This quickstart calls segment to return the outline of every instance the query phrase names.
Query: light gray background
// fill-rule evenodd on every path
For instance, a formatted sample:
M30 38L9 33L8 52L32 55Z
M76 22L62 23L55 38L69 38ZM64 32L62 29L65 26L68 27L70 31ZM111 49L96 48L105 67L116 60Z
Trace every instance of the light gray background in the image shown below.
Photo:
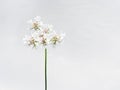
M0 0L0 90L44 90L44 64L43 49L39 48L37 51L28 47L24 46L22 39L29 31L27 29L27 21L35 16L40 15L43 19L44 22L54 25L54 29L60 32L65 32L66 36L63 44L55 48L49 48L48 53L48 90L120 90L120 30L120 0Z

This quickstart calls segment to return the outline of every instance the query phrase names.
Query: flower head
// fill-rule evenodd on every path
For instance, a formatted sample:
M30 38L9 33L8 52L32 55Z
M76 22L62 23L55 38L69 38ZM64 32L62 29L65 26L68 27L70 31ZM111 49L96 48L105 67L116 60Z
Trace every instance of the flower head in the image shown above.
M30 36L25 36L24 40L25 44L28 44L26 45L34 47L42 45L43 46L47 46L51 44L53 45L57 45L57 44L62 42L64 35L65 34L58 34L53 30L53 26L48 24L43 24L39 16L36 17L29 21L30 26L29 30L30 29L34 30Z

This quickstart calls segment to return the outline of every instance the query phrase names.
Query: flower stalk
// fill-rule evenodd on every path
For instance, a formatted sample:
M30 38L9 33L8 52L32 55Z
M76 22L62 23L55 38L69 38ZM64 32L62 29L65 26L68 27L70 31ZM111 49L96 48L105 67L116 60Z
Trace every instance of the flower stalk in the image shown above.
M45 48L45 90L47 90L47 48Z

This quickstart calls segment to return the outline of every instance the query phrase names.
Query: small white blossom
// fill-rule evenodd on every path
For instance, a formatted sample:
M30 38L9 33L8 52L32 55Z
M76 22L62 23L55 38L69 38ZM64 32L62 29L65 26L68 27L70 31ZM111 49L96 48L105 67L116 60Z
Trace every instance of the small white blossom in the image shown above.
M40 44L44 46L46 46L50 43L49 42L48 38L42 37L40 39Z
M55 45L62 42L62 41L64 37L64 35L62 34L58 35L60 34L54 34L51 38L50 40L51 44Z
M42 30L43 33L48 34L52 32L53 30L53 26L48 24L44 24L46 25L43 25Z
M41 18L37 16L36 18L35 16L35 18L28 21L28 22L30 25L30 29L33 30L38 31L36 30L41 30L41 29L43 25L43 22L39 19Z
M23 38L24 42L24 44L25 44L32 47L37 47L39 44L39 40L37 36L35 36L35 33L30 36L27 36L27 35ZM37 35L37 34L36 33L36 35Z

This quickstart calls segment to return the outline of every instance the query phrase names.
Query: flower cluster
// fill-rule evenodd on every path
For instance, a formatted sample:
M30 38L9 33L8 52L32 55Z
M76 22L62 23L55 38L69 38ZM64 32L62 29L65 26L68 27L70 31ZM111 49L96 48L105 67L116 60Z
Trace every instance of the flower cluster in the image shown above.
M25 36L23 40L24 40L24 43L30 46L35 47L42 45L42 46L53 45L57 45L57 44L62 42L64 35L65 34L58 34L53 30L53 26L48 24L43 24L43 22L42 22L40 17L38 16L34 18L28 22L30 26L29 27L29 28L31 31L32 32L31 35L27 36Z

